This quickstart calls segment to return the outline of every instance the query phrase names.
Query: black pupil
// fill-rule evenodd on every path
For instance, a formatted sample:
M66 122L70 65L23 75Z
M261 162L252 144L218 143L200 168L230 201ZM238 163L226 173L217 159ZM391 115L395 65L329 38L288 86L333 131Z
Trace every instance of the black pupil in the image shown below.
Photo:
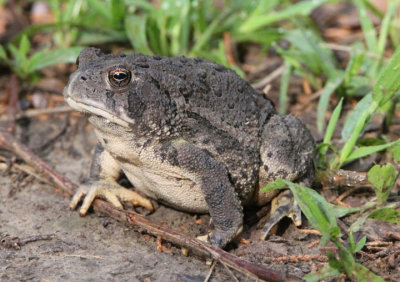
M125 80L127 78L127 74L123 72L116 72L118 73L114 73L113 78L116 80Z

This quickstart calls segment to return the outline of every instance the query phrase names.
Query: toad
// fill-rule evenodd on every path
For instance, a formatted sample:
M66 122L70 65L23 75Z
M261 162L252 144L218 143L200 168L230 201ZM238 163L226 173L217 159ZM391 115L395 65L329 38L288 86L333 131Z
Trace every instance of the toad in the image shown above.
M72 74L63 94L70 107L88 115L99 142L95 149L90 172L90 180L81 186L71 200L70 206L73 210L83 198L80 214L84 216L96 196L103 198L120 209L124 201L152 209L149 198L179 210L195 213L210 213L213 229L208 235L209 242L216 246L223 247L242 231L244 206L267 204L276 195L276 191L261 194L260 189L276 179L281 178L309 186L314 179L313 157L315 145L312 136L304 124L294 115L279 116L272 103L231 70L202 58L149 56L140 54L104 54L96 48L85 48L78 58L78 69ZM121 175L125 175L137 192L123 187L117 183Z

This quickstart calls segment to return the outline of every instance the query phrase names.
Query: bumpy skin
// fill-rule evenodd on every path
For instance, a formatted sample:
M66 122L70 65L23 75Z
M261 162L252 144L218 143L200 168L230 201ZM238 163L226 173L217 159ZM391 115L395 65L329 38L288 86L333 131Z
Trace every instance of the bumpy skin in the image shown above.
M309 132L301 121L292 115L281 117L277 115L272 104L232 71L214 63L199 58L191 59L183 57L172 58L137 54L106 55L93 48L86 48L80 53L78 70L72 75L63 95L72 107L90 115L89 120L94 126L99 142L91 169L92 183L114 182L123 171L138 192L172 207L189 212L210 212L215 229L208 236L212 244L223 247L242 229L242 206L265 203L271 199L272 194L260 195L258 190L271 181L280 178L307 183L312 181L314 172L312 163L314 142ZM118 68L130 70L132 77L127 86L115 87L110 82L109 73ZM74 208L81 195L75 199ZM86 189L80 194L87 194Z

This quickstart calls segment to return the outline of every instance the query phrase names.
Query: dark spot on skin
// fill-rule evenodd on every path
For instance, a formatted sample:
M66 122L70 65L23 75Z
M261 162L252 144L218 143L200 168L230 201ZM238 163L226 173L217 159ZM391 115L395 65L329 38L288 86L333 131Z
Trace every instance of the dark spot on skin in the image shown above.
M138 67L145 68L149 68L149 64L145 63L137 63L136 66Z
M174 66L176 68L183 68L184 67L183 64L179 63L175 63Z
M179 166L178 155L178 154L177 150L173 147L171 147L168 154L168 161L174 166Z
M190 93L189 89L183 86L181 86L179 87L179 91L185 98L185 99L189 96L190 96L191 93Z
M269 168L265 163L263 167L266 172L268 172Z
M103 142L104 144L108 144L108 140L104 138L103 137Z
M286 178L288 174L288 172L282 169L277 171L277 176L278 174L279 178Z
M167 97L170 98L170 94L168 90L165 90L164 92Z
M147 58L145 56L141 56L136 58L136 62L141 63L143 63L147 62Z
M243 171L241 171L241 174L242 178L247 179L248 177L247 173Z
M115 102L114 95L115 93L111 91L108 91L107 89L106 94L106 105L108 109L116 110L115 109Z
M169 146L171 146L170 143L163 143L160 149L159 150L160 156L162 161L164 162L166 160Z
M103 147L99 142L96 147L94 152L91 166L90 171L90 179L94 181L99 180L100 176L100 173L102 169L101 162L101 158L100 160L101 155L104 151L104 149Z
M221 230L225 231L230 230L233 226L233 220L230 218L226 218L224 219L223 219L218 222L216 220L216 224L218 224L218 226Z
M200 71L202 72L199 72L199 76L202 80L206 79L207 75L208 74L204 71Z
M134 90L136 89L131 89L128 93L128 108L127 106L128 113L127 113L130 118L138 118L142 116L144 111L146 110L146 106L144 102L142 101L142 97Z
M222 203L224 198L223 191L224 191L223 187L220 186L223 184L219 184L210 189L210 191L205 195L205 199L208 205L212 208L219 207ZM217 225L215 221L215 219L212 220L214 220L214 224Z
M215 96L220 97L222 96L222 90L220 88L217 88L213 89L213 92Z
M160 82L159 84L158 80L153 79L152 81L158 90L159 88L160 90Z
M271 158L273 154L271 153L273 152L268 152L267 157L270 158Z
M145 148L146 148L150 145L152 141L150 140L146 140L146 142L142 144L144 145L142 147ZM137 146L138 147L140 147L140 146L141 145Z
M205 151L208 156L206 157L202 157L203 160L202 161L204 165L205 168L209 170L213 170L217 168L219 164L212 158L210 152L209 154L208 150L202 150Z
M104 150L103 146L100 145L102 144L98 144L95 149L95 150L94 154L101 154Z
M211 233L209 239L211 243L211 244L215 246L219 246L221 245L223 241L223 237L219 234L212 233L212 235Z
M117 155L115 156L114 156L117 161L123 163L128 163L132 164L132 160L129 159L122 156Z
M218 66L215 66L215 70L219 72L221 72L225 70L226 69L222 66L220 65L216 65Z

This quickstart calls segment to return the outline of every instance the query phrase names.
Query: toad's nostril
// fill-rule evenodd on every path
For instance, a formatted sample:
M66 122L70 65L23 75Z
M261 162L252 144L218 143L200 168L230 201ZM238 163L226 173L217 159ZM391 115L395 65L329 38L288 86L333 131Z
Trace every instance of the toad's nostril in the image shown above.
M86 81L88 79L84 76L82 76L79 78L83 81Z

